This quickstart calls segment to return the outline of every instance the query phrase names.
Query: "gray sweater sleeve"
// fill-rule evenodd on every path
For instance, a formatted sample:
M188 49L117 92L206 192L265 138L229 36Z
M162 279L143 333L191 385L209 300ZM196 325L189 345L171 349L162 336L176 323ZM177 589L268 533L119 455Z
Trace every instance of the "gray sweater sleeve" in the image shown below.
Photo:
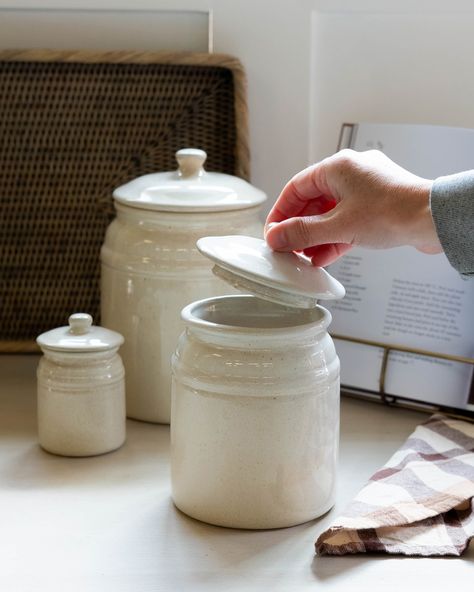
M474 276L474 170L469 171L436 179L432 187L430 199L431 212L440 242L449 261L453 267L463 275Z

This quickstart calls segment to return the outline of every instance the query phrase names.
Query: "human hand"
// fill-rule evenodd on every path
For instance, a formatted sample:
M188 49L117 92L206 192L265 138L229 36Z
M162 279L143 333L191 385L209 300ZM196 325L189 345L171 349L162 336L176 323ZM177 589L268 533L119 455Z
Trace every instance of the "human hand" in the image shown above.
M374 150L359 152L346 149L299 172L287 183L268 216L265 227L265 238L271 248L278 251L304 251L315 266L327 266L354 246L360 246L379 249L410 245L425 253L438 253L442 250L431 215L429 201L432 181L417 176L400 167L381 152Z

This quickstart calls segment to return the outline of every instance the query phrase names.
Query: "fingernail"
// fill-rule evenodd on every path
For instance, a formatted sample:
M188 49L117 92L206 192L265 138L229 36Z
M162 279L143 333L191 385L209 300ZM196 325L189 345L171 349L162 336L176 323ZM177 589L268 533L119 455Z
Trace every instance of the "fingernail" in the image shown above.
M277 232L272 233L271 239L269 243L270 247L277 250L286 248L287 246L286 234L283 228L282 228ZM273 226L277 226L278 224L274 223L269 225L268 229Z
M264 236L266 239L267 232L272 228L274 227L279 223L273 222L272 223L266 224L264 228Z

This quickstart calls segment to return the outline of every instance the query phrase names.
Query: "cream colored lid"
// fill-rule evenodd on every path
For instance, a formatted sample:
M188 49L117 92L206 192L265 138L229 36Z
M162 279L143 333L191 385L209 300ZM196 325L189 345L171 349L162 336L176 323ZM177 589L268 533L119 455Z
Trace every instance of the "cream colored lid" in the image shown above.
M117 202L133 207L150 210L180 212L214 212L230 210L236 210L258 206L266 200L266 194L242 179L231 175L213 172L206 172L203 166L208 154L202 150L188 148L177 151L176 156L178 163L178 169L174 171L157 173L142 176L117 188L112 194Z
M294 253L273 252L264 240L245 236L217 236L200 238L197 242L197 247L200 252L216 263L214 273L241 291L248 291L261 298L296 308L314 308L319 300L339 299L345 296L345 290L341 283L322 268L313 266L309 260Z
M38 336L37 341L42 349L67 352L98 352L116 348L123 344L124 338L117 332L101 327L92 325L93 320L92 316L86 313L75 313L68 318L69 325L54 329Z

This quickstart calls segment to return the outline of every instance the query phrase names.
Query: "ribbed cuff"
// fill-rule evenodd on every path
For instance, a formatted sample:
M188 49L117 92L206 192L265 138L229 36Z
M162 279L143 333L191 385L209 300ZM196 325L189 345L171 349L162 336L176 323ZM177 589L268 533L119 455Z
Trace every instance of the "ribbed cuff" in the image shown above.
M430 197L431 212L440 242L451 265L461 274L470 276L474 275L474 170L465 172L436 179L433 184Z

